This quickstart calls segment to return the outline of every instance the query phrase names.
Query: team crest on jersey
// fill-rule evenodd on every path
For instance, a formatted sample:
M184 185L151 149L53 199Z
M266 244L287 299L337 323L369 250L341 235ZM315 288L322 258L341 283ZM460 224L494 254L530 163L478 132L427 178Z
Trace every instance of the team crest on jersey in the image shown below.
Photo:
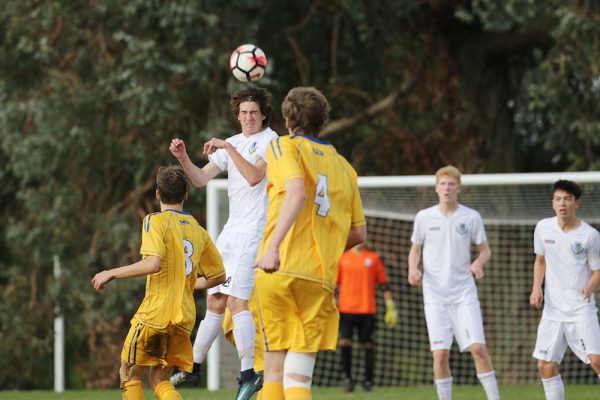
M249 149L249 154L252 155L256 152L257 148L257 143L255 142L253 142Z
M364 261L364 265L367 267L371 267L373 263L372 259L370 258L366 258Z
M189 225L190 223L189 221L185 220L180 220L180 223L183 225Z
M576 241L571 244L571 249L574 254L580 254L585 250L584 247L583 243L579 242L580 241Z
M456 226L456 230L459 234L463 235L467 233L468 231L468 227L466 223L460 223Z
M320 150L316 148L313 147L312 149L313 153L319 156L324 156L324 153Z

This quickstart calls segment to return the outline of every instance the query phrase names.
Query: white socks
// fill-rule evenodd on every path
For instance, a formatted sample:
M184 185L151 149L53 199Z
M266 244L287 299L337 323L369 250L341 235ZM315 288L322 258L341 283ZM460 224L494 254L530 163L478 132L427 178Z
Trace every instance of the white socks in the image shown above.
M564 385L561 377L562 376L558 375L548 379L542 379L545 395L547 400L564 400Z
M500 399L497 381L495 375L495 371L491 371L486 373L476 374L479 380L483 387L487 397L487 400L498 400Z
M213 342L219 334L222 329L222 325L224 318L224 314L217 314L207 310L205 317L201 322L196 335L193 347L193 353L194 363L202 363L207 353Z
M435 379L435 383L438 396L438 400L452 400L452 384L453 380L452 376L447 378Z
M241 363L241 371L252 369L254 365L255 343L256 332L253 317L249 310L244 310L232 316L234 327L233 334L236 342L236 346Z

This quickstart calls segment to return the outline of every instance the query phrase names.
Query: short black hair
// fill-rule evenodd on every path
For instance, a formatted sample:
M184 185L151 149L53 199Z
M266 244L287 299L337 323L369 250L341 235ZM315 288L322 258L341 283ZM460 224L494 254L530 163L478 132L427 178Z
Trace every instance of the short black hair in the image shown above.
M575 199L578 200L582 194L582 190L576 182L568 180L561 180L556 181L553 186L553 194L558 190L566 192L574 196Z
M161 201L164 204L172 205L179 204L183 202L188 191L188 182L186 174L180 166L171 165L167 167L163 166L159 167L156 179L158 193L159 193Z

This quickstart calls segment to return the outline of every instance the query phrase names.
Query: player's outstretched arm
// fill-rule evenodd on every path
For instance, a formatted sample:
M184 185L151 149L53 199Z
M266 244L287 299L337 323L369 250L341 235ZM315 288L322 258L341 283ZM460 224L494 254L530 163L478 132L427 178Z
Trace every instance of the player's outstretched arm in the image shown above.
M199 188L205 186L207 183L221 172L219 168L212 162L207 163L203 168L200 168L192 162L187 153L184 141L178 138L173 138L170 144L169 149L172 154L180 163L193 185Z
M148 256L143 259L131 265L114 268L109 270L105 270L95 275L92 280L92 284L97 291L102 291L107 283L114 279L121 279L145 276L154 273L159 272L161 267L161 259L156 256Z
M413 243L410 249L408 257L408 281L411 286L416 286L420 285L422 277L422 272L418 267L422 251L422 246L417 244Z
M542 304L543 300L543 295L542 284L545 274L546 266L545 257L537 254L534 263L534 267L533 280L532 291L530 297L530 305L535 308L540 308Z
M264 160L260 159L254 165L242 157L232 144L222 139L213 138L204 144L204 153L209 155L220 149L225 149L239 171L250 186L254 186L261 182L265 176L267 163Z
M201 276L197 278L195 285L195 289L198 290L205 290L213 287L223 283L226 281L226 275L223 275L216 278L208 280L205 277Z

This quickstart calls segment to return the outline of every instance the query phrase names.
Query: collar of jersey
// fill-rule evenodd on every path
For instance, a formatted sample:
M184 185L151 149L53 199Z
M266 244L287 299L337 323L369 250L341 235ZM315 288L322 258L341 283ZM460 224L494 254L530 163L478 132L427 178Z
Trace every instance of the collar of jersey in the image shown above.
M170 211L181 214L188 215L192 215L191 212L180 211L178 210L171 209L167 209L162 212L165 212Z
M290 136L292 140L293 138L299 137L304 138L317 143L325 145L331 145L331 143L327 141L321 140L308 136L300 134L295 134Z

